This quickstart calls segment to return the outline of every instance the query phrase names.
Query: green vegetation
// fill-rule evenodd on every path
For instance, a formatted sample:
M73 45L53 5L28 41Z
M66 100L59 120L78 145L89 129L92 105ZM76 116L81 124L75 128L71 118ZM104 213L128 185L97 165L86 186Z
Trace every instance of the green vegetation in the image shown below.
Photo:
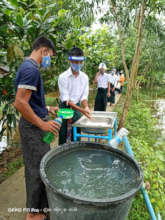
M165 204L165 190L164 192L165 184L165 175L164 171L165 155L165 147L164 149L165 142L158 144L157 141L160 136L160 131L155 128L157 120L153 115L155 110L153 106L152 102L146 102L143 100L148 100L155 99L155 97L151 97L151 95L147 95L147 91L143 91L140 96L140 101L137 103L134 95L132 102L127 118L125 127L129 130L129 141L133 150L136 159L142 167L144 175L144 182L149 181L151 188L148 192L152 203L155 210L157 212L161 210L162 219L165 219L165 212L164 208ZM128 218L131 220L149 220L149 215L142 195L143 194L139 193L134 200L132 208ZM121 113L124 95L119 102L115 107L115 111L119 112L119 118Z
M165 2L162 0L143 0L139 1L129 0L104 1L94 0L87 1L81 0L60 0L56 1L52 0L1 0L0 5L0 66L4 65L9 67L9 74L0 79L0 121L3 121L3 128L0 134L0 140L5 131L8 137L12 137L13 125L16 129L19 115L13 106L13 102L15 97L14 82L15 74L24 57L29 56L33 40L40 35L45 35L51 39L54 43L56 52L52 60L52 67L41 73L43 75L45 92L49 94L46 98L46 105L57 105L58 91L57 81L59 74L69 67L68 58L68 51L75 45L83 49L86 59L82 70L88 74L91 84L100 62L106 62L109 71L114 67L125 70L127 81L125 91L129 88L128 92L122 98L116 109L123 120L123 125L126 120L125 126L130 131L129 138L131 144L136 158L143 168L145 180L150 182L151 186L149 193L156 211L161 210L164 218L165 196L164 191L165 185L165 179L163 167L165 162L165 156L164 143L158 145L156 142L160 132L155 129L156 120L151 114L156 110L149 103L144 101L152 98L165 97L165 89L163 85L165 81L165 76L164 72L165 66L165 51L164 47L165 35L165 27L162 21L164 17L165 7ZM149 219L142 197L139 193L133 205L129 219L134 220ZM92 23L98 19L97 14L101 15L100 20L103 28L93 31ZM93 107L95 91L90 90L89 102L91 107ZM108 10L101 13L101 4L107 3ZM132 91L135 86L136 92L136 102L134 93L132 103L131 100ZM17 166L16 161L9 169L14 170ZM98 10L95 14L95 10L98 5Z
M4 170L0 176L0 183L6 179L10 176L12 175L20 168L24 165L22 156L20 156L20 157L8 163L5 168L5 172Z
M30 54L32 43L36 37L43 34L49 37L54 43L56 52L52 60L52 67L42 73L44 81L44 88L46 93L55 91L59 74L69 67L68 58L68 51L75 45L83 49L86 59L83 69L88 75L91 83L98 69L98 65L102 61L106 63L109 71L115 66L118 70L123 69L123 53L120 53L124 46L125 64L125 68L127 79L127 85L129 85L129 75L132 76L131 72L132 66L138 66L137 71L133 71L138 91L140 86L146 87L150 89L153 85L158 84L163 81L165 65L164 60L165 55L164 44L165 34L161 16L156 16L164 13L165 5L163 1L159 0L127 1L128 0L106 1L92 0L88 1L80 0L61 0L57 1L51 0L45 0L41 1L37 0L2 0L0 3L0 66L5 65L9 67L10 74L0 79L0 105L5 104L0 120L5 120L3 129L0 133L0 138L8 127L7 132L8 136L11 135L12 125L16 125L18 115L12 104L15 98L14 83L15 74L21 62ZM142 27L143 34L138 36L137 29L140 19L140 12L144 5L144 9ZM100 20L103 28L94 31L92 25L98 18L98 13L102 14ZM134 57L136 46L139 38L140 40L142 49L140 55ZM107 11L103 10L103 14L100 11L105 2L107 5ZM132 65L134 59L137 65ZM95 10L98 5L98 10L95 14ZM121 27L117 29L116 23ZM122 43L119 35L122 35ZM126 65L128 70L126 72Z
M57 100L57 98L52 97L48 97L48 95L45 100L46 104L46 105L51 106L57 106L58 105Z

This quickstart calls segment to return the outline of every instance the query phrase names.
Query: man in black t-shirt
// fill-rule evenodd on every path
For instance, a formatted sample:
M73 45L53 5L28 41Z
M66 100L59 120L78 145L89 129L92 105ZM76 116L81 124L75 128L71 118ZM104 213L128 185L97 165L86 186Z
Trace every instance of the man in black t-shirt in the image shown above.
M48 110L52 113L59 109L56 107L51 107L47 109L45 105L44 90L42 76L39 70L40 65L44 68L50 66L51 58L54 53L54 47L51 41L45 37L38 37L33 44L31 56L23 62L19 68L16 74L15 85L16 95L14 105L16 109L20 112L22 116L19 123L19 127L25 167L26 198L27 199L26 203L29 213L27 213L26 220L39 220L48 219L44 212L44 208L48 208L48 203L44 184L41 180L40 175L40 162L43 156L50 150L50 146L42 141L43 137L47 131L52 132L57 137L60 128L58 124L52 120L47 121Z

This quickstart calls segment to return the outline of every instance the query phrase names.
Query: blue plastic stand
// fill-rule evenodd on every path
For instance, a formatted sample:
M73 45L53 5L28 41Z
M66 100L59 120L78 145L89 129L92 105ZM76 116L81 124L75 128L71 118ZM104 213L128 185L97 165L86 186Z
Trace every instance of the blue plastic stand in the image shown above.
M112 132L113 128L109 128L108 131L108 136L106 135L107 136L103 135L105 136L91 134L87 133L89 134L81 134L77 132L77 128L75 125L73 128L73 140L76 141L77 141L78 136L79 137L82 138L80 137L88 138L88 141L90 141L90 138L101 139L109 140L108 141L109 144L112 138ZM116 137L117 131L117 118L115 119L114 128L114 134Z

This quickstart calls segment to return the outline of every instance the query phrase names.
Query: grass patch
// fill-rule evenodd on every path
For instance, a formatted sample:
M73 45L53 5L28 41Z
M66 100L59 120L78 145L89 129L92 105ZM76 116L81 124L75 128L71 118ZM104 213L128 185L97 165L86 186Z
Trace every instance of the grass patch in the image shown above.
M45 101L46 105L51 106L57 106L58 105L57 98L55 97L48 97L48 95L45 99Z
M133 95L131 106L128 113L126 122L125 126L129 131L129 141L134 153L136 159L140 164L143 170L144 178L144 182L149 181L152 188L148 192L151 202L156 213L160 212L163 220L165 217L165 209L164 211L165 203L165 190L164 192L165 184L165 172L164 174L165 166L165 149L164 147L165 143L157 144L157 140L160 136L160 131L156 129L157 119L153 115L153 103L148 102L144 102L144 100L152 100L156 98L155 96L155 92L153 96L146 91L142 90L140 96L140 101L137 103L135 99L135 95ZM142 194L139 192L135 198L129 215L128 220L146 220L150 219ZM119 102L115 107L114 111L118 111L118 118L120 118L123 107L124 100L125 96L122 96ZM159 95L157 93L157 98Z
M14 174L17 170L23 166L24 166L23 159L23 158L21 155L20 157L16 159L11 162L7 163L7 164L4 169L4 173L3 171L2 174L0 176L0 183L6 179L10 176Z

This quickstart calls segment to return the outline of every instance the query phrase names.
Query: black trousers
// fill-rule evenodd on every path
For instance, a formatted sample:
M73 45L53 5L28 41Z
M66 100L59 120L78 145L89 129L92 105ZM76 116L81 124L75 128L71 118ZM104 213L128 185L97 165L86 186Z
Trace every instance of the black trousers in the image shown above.
M26 195L26 205L30 210L30 212L38 212L43 213L43 209L48 207L48 202L46 193L45 186L40 177L40 163L42 158L50 149L50 145L49 145L42 141L43 135L44 137L45 132L41 130L40 129L29 122L22 117L20 120L19 125L19 129L21 138L21 142L23 154L24 163L25 167L25 173Z
M94 111L106 111L107 103L107 89L102 88L98 88L96 97L95 102Z
M59 136L59 145L63 145L62 144L66 143L67 139L67 135L68 121L67 119L63 119L63 121L60 129ZM72 123L76 122L81 116L81 113L78 111L74 110L74 114L72 119ZM61 102L60 101L59 107L62 108L68 108L70 107L65 105L67 104L65 104ZM81 128L77 128L77 132L80 133L81 133ZM72 139L71 139L73 142L73 127L72 130ZM76 105L80 106L80 105L78 102ZM80 139L81 138L78 138L78 142Z
M110 95L110 96L107 101L111 103L112 104L116 103L115 102L115 91L113 91L111 90L115 87L114 86L113 84L109 85L111 86Z

